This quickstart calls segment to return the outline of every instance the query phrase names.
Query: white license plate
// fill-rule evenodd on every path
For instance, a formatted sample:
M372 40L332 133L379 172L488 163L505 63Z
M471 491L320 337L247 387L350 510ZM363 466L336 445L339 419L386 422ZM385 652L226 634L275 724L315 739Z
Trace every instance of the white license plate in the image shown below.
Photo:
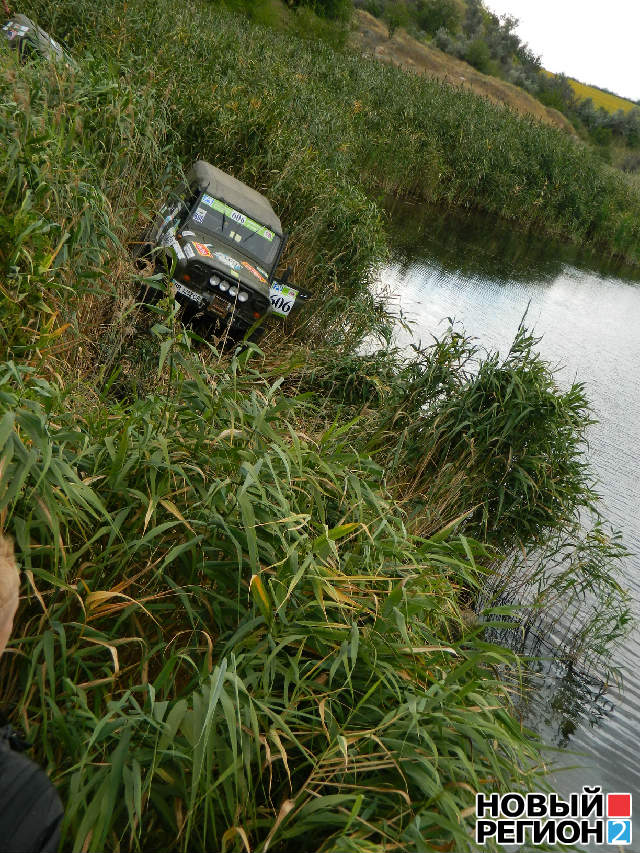
M173 283L177 292L195 302L202 305L203 300L201 295L187 287L174 279Z
M286 317L291 311L295 302L298 292L296 289L287 286L274 281L270 287L270 300L272 308L272 312L280 316Z

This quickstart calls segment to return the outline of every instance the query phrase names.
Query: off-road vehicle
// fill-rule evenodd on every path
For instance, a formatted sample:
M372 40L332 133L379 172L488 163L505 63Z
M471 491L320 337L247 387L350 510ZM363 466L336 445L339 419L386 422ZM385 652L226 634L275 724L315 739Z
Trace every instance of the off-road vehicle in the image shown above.
M287 316L309 296L308 292L287 283L288 275L277 281L274 277L286 240L279 218L266 198L242 182L204 161L196 161L185 180L170 192L151 226L134 253L139 258L152 258L156 272L170 272L176 298L185 308L185 317L208 320L214 334L224 334L232 340L240 340L251 330L253 338L257 337L267 314ZM159 291L146 290L146 301L152 301Z
M22 14L14 14L2 27L2 33L9 44L23 59L35 55L39 55L47 59L61 62L70 66L75 69L77 65L70 55L44 30L37 25L29 18Z

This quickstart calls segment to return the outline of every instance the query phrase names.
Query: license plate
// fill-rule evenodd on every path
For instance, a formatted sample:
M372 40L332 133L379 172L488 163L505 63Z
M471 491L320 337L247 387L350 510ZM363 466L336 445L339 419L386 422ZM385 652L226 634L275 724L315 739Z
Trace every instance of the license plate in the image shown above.
M201 295L187 287L174 279L173 283L177 292L198 304L202 304L203 300Z
M270 287L270 299L272 312L280 316L286 317L291 311L295 302L298 292L296 289L287 286L274 281Z

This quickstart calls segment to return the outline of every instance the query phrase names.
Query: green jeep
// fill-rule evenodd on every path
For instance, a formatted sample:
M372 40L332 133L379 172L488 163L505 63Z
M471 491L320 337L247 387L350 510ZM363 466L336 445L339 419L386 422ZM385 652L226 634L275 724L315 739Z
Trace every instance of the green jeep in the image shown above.
M244 338L251 329L251 339L256 339L262 329L262 322L268 314L287 316L309 297L308 291L288 285L289 269L279 282L274 277L286 240L280 221L266 198L240 181L204 161L196 161L185 180L170 193L135 253L138 258L153 258L156 272L171 272L175 297L184 307L183 320L205 320L212 332L234 341ZM160 293L147 288L144 301L153 301Z

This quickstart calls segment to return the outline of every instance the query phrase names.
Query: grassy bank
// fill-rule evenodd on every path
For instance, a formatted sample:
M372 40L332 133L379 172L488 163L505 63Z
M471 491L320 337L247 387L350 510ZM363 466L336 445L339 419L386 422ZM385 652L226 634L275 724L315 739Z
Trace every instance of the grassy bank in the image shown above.
M0 525L14 536L25 575L15 641L0 663L3 708L31 741L66 802L65 850L292 850L457 850L469 843L475 790L531 789L539 761L535 740L515 717L509 696L518 688L523 661L485 639L485 627L504 610L475 615L509 553L519 578L528 568L516 555L577 533L577 517L594 499L583 455L589 409L579 384L562 393L524 330L507 359L484 358L456 331L409 361L387 348L368 358L357 354L364 335L389 327L367 290L372 265L385 256L382 216L368 194L379 176L400 189L442 198L461 153L484 138L454 110L453 92L388 70L262 30L208 5L172 18L167 5L136 3L28 8L57 35L65 33L82 68L77 74L34 63L20 68L6 52L0 77ZM287 346L272 332L269 359L255 349L226 360L182 330L170 299L143 315L134 302L138 283L124 244L143 225L164 183L198 153L267 191L293 232L289 254L299 278L317 294L314 308ZM610 640L624 628L624 598L607 570L620 551L602 535L584 542L570 579L560 577L566 604L588 593L608 602L597 636ZM487 127L514 119L466 97ZM487 204L484 187L458 172L468 203ZM538 609L559 592L556 578L538 576ZM515 122L516 139L537 138L537 126ZM422 110L429 98L438 121L438 138ZM380 87L403 87L392 101Z
M241 849L246 839L252 849L318 849L435 849L451 843L464 844L468 828L460 816L481 786L527 785L522 765L536 761L533 744L507 712L509 683L517 678L517 660L464 626L461 608L483 578L483 550L471 541L436 542L411 536L384 485L382 468L330 431L305 439L298 424L305 411L262 376L242 367L207 369L175 347L172 381L163 394L123 407L95 399L90 405L20 371L2 376L5 472L10 511L7 520L16 537L28 580L15 655L3 662L3 695L16 705L15 719L34 741L67 805L67 839L74 849Z
M56 32L65 36L76 52L108 53L117 64L121 84L128 80L139 91L148 91L166 110L167 130L176 134L181 155L188 159L198 152L227 166L269 191L291 222L302 228L313 206L309 188L335 202L331 211L338 220L319 227L318 241L340 239L342 227L355 227L353 192L380 188L454 206L470 206L490 211L521 224L596 244L604 250L638 259L640 231L640 198L622 176L604 167L600 159L562 133L490 104L470 93L347 54L336 55L327 44L303 42L230 15L214 4L196 4L177 21L169 5L158 3L105 4L99 10L85 4L59 3L54 9L38 1L27 6Z

